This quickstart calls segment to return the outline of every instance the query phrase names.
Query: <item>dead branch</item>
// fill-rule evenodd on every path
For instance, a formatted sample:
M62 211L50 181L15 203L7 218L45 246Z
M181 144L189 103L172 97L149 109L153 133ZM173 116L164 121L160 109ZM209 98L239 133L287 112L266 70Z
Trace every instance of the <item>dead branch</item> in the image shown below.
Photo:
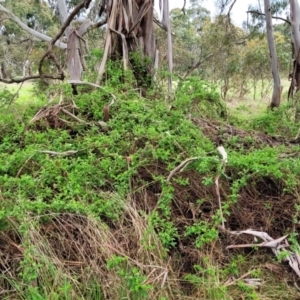
M65 156L72 155L78 153L78 150L70 150L62 152L58 152L47 150L40 150L42 151L37 151L38 153L42 153L51 155L56 156Z
M86 122L83 120L82 120L67 110L63 108L60 109L66 114L70 116L79 122L84 123Z
M229 280L223 285L226 287L233 285L244 279L248 276L251 275L251 271L250 271L237 278L232 279L234 280Z
M275 239L271 237L265 232L256 231L251 229L240 231L226 231L227 233L236 235L245 234L250 234L263 240L264 242L257 244L249 244L231 245L226 247L226 249L240 248L247 247L267 247L271 248L276 257L279 257L282 252L286 252L287 254L285 260L289 262L290 267L294 270L298 277L300 277L300 272L299 268L300 262L300 257L298 253L286 249L290 247L288 242L286 239L288 235Z
M221 216L222 228L225 229L224 219L222 207L220 192L219 184L219 180L220 176L224 171L226 166L227 160L227 153L224 148L223 146L219 146L217 149L222 156L222 159L220 169L216 176L215 177L215 182L216 192L218 200L219 207Z
M182 162L176 167L171 171L167 179L167 182L170 182L171 178L175 175L176 172L178 172L188 165L190 163L193 161L200 159L202 157L191 157L193 158L189 158Z
M21 173L23 170L25 166L32 158L36 153L37 152L34 153L26 160L22 166L18 171L16 176L17 178L20 177Z

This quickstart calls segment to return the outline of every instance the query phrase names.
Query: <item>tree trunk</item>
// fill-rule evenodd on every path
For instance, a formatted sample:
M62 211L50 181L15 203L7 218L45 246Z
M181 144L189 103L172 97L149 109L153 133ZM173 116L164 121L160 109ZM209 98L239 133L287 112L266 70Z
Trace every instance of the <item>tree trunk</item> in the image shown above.
M163 26L164 24L166 31L167 29L167 47L168 65L168 69L169 73L168 80L168 89L170 95L172 91L172 76L171 76L173 69L173 62L172 43L172 38L170 25L169 10L169 0L164 0L163 3Z
M299 30L300 22L300 9L299 4L297 0L290 0L290 6L291 28L292 41L293 49L293 56L294 60L293 71L291 75L291 83L288 96L290 97L288 98L293 98L294 94L300 89L300 52L299 54L300 46L300 34Z
M154 74L154 64L156 53L156 46L154 37L153 18L153 12L154 0L129 0L125 1L119 0L106 0L104 10L108 17L107 25L108 23L104 53L100 66L96 83L99 84L104 74L107 60L110 55L114 57L122 57L124 61L124 67L126 68L129 64L130 53L142 54L139 62L133 59L131 63L138 63L138 65L132 66L139 86L147 87L151 83L151 79ZM144 64L148 60L144 58L146 57L150 58L150 63Z
M269 49L271 60L271 64L273 79L273 92L270 106L271 108L278 107L279 107L280 103L281 93L281 86L279 74L278 62L275 44L274 39L272 24L272 18L270 0L264 0L265 11L266 21L267 33L267 37Z

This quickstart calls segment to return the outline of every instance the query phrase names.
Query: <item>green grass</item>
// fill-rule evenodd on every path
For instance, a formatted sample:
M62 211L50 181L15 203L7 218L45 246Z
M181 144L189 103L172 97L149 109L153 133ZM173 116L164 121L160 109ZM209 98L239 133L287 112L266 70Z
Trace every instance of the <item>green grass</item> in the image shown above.
M34 83L30 82L25 82L22 84L15 84L17 83L11 84L6 84L0 83L0 92L4 90L6 90L10 92L12 96L18 93L14 100L14 102L20 105L34 104L38 99L34 92Z

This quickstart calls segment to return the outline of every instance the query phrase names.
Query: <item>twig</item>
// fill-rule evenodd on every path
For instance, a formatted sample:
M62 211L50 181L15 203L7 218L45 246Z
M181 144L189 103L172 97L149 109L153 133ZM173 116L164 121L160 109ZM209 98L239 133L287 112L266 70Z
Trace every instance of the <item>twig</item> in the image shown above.
M25 166L29 161L36 153L37 152L34 153L27 159L23 165L19 170L17 173L16 177L20 177L20 175Z
M291 22L288 20L281 17L276 16L272 16L273 19L276 19L281 20L285 22L291 26ZM263 16L265 16L265 14L261 12L254 10L250 10L246 12L248 13L255 14Z
M70 150L62 152L58 152L47 150L41 150L36 152L41 153L57 156L65 156L72 155L78 153L79 150Z
M10 101L8 105L9 107L11 105L14 100L18 95L18 94L24 83L23 81L18 88L18 89L14 94L10 100Z
M104 88L101 86L100 85L88 82L79 80L70 80L68 81L72 84L84 84L99 88L103 90L109 94L113 97L113 99L109 105L110 106L114 104L114 103L117 99L117 97L115 95L108 91Z
M71 155L75 154L80 151L85 150L83 149L79 150L70 150L62 152L58 152L47 150L40 150L35 152L27 159L23 165L19 170L17 173L16 177L20 177L21 173L23 170L25 166L32 158L36 153L42 153L51 155L55 155L60 156L58 155L65 156Z
M193 161L200 159L202 157L191 157L193 158L189 158L184 161L179 164L181 165L179 165L171 171L167 179L167 182L170 182L171 179L175 174L177 172L184 168L186 166Z
M219 187L219 180L220 174L218 174L215 179L215 183L217 196L220 212L221 216L222 228L225 229L224 219L223 215L222 206L220 194Z
M217 149L222 156L222 159L220 171L218 173L215 178L215 182L216 190L219 206L221 216L222 228L225 229L224 219L223 215L221 199L219 187L219 179L220 175L224 172L226 166L227 160L227 153L224 148L223 146L219 146Z
M85 123L85 121L80 119L80 118L77 117L73 114L67 110L63 108L61 108L61 112L62 111L66 114L72 117L79 122L84 123Z
M251 271L250 271L246 273L239 277L240 278L235 279L232 281L228 283L227 282L223 285L226 287L233 285L239 281L250 275L251 275Z

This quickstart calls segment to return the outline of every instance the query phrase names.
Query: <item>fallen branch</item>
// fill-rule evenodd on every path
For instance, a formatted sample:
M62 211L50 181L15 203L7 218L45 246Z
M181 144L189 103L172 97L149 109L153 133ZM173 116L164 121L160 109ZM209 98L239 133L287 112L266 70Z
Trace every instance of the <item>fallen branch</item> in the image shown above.
M231 277L230 279L225 282L224 286L226 287L231 286L237 284L241 281L244 281L246 285L252 286L256 288L258 288L261 284L261 279L255 278L245 278L250 275L251 275L252 272L250 271L237 278Z
M52 155L55 156L65 156L72 155L78 153L79 150L70 150L62 152L59 152L47 150L41 150L36 152L41 153Z
M298 253L287 250L290 247L288 242L286 239L288 235L286 235L277 239L274 239L264 232L257 231L249 229L242 231L226 231L227 233L235 235L246 234L250 234L256 237L261 238L264 242L261 243L233 245L227 246L226 249L240 248L249 247L270 247L278 259L282 253L287 253L284 260L288 261L290 266L294 271L300 279L300 272L299 268L300 264L300 257ZM282 244L283 240L285 242Z
M21 174L26 164L31 160L34 155L38 153L42 153L51 155L55 156L64 156L73 155L79 152L80 151L85 150L83 149L79 150L70 150L62 152L58 152L47 150L39 150L33 153L25 162L22 166L17 173L16 177L20 177Z
M25 166L31 159L36 153L36 152L32 154L25 162L19 170L16 175L17 178L20 177L21 173L23 170Z
M167 179L167 182L170 182L171 178L175 175L176 172L179 172L190 163L193 161L200 159L202 157L191 157L193 158L189 158L184 161L179 164L181 165L179 165L171 171Z
M83 120L82 120L70 112L64 108L61 108L61 112L62 111L66 114L70 116L79 122L84 123L86 122Z
M220 170L216 176L215 179L216 192L217 194L218 202L221 216L222 228L225 229L224 219L223 215L221 199L219 188L219 181L220 175L224 172L227 161L228 163L227 152L226 153L225 148L222 146L219 146L217 149L222 156L222 160L220 168Z

